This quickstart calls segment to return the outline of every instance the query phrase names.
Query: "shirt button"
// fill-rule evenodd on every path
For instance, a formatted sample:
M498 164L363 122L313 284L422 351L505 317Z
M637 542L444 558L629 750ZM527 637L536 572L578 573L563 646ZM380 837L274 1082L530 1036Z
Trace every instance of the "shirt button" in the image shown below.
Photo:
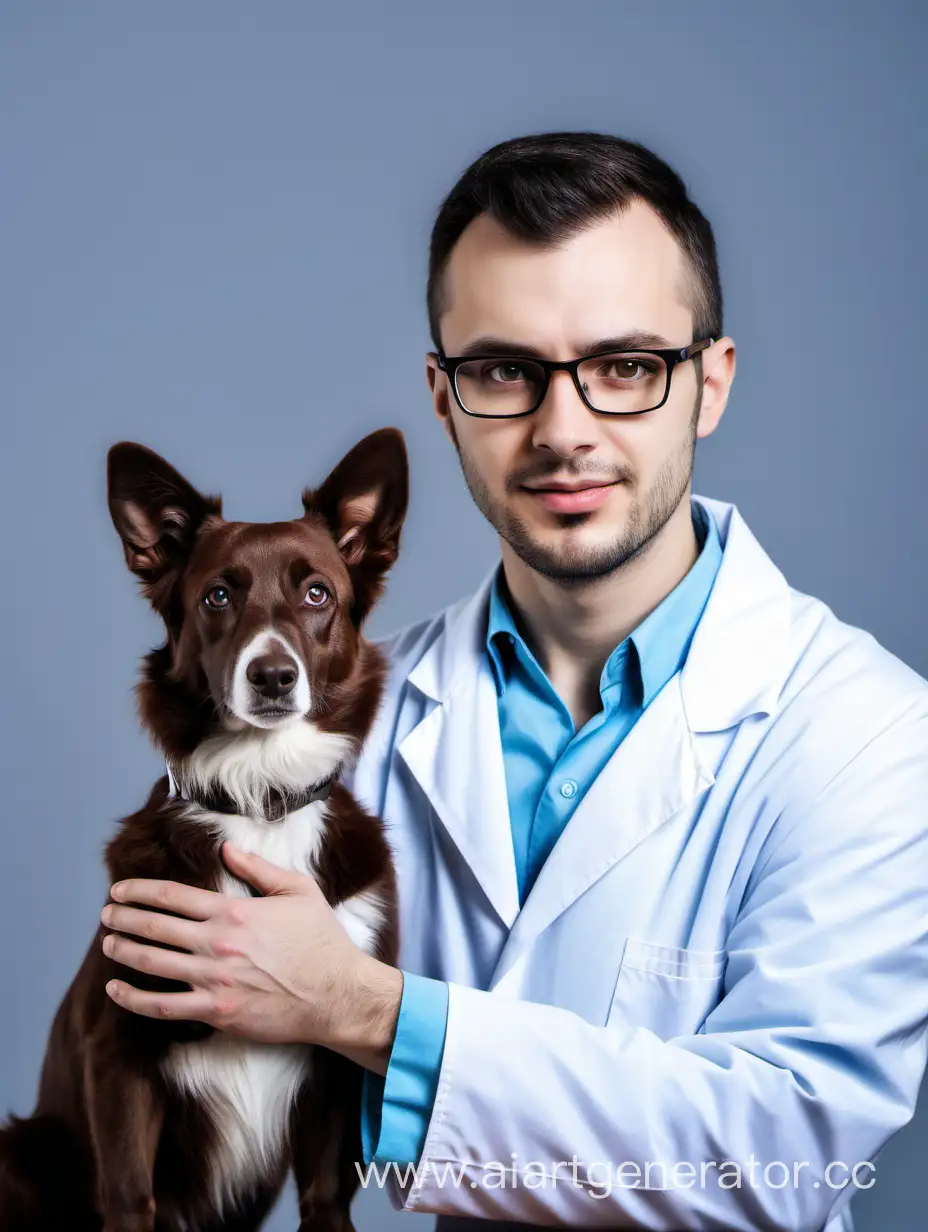
M563 797L568 799L573 797L578 792L578 785L576 781L571 779L568 779L563 782L560 787L560 793Z

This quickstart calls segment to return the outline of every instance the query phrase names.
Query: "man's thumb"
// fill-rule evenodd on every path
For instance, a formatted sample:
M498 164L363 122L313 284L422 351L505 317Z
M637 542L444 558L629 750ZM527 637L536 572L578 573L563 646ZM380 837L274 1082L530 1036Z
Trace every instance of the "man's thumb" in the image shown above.
M228 841L224 841L222 848L222 854L225 864L234 875L247 882L265 894L300 893L304 888L304 883L310 879L290 870L286 870L256 854L243 852Z

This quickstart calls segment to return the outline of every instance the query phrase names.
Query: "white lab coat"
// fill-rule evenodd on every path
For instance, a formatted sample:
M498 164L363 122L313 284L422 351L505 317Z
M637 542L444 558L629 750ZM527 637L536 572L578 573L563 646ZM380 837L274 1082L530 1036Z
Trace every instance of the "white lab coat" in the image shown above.
M849 1167L870 1159L911 1116L925 1064L928 1015L928 684L866 633L840 622L824 603L791 589L733 506L697 496L716 515L724 547L723 563L682 671L669 681L619 747L577 808L519 910L494 684L483 652L489 577L475 596L384 641L392 666L385 701L351 781L361 800L388 823L399 875L401 967L450 982L448 1024L439 1085L417 1177L387 1184L391 1202L408 1210L445 1213L438 1226L448 1232L460 1216L550 1226L848 1232ZM468 1163L461 1185L440 1179L443 1161ZM504 1187L496 1164L515 1167ZM578 1184L567 1169L576 1155Z

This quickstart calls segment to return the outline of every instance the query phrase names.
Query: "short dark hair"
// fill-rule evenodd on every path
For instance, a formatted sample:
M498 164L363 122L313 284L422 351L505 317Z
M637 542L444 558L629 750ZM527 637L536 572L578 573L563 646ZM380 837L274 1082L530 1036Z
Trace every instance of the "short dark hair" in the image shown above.
M626 208L637 198L651 206L680 245L691 271L695 340L705 337L721 338L723 306L715 241L710 224L689 197L683 179L665 162L643 145L610 135L591 132L556 132L509 139L492 147L469 166L442 203L431 233L427 295L429 326L435 348L441 348L439 322L443 310L443 275L453 248L470 221L486 212L513 235L542 246L555 246L589 224Z

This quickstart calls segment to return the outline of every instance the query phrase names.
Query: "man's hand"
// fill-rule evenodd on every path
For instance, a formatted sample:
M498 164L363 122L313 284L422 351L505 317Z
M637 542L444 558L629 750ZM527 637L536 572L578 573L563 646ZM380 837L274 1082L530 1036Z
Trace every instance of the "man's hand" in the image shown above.
M145 939L144 943L113 935L104 937L103 951L116 961L137 970L190 984L193 991L167 993L142 991L120 980L109 981L107 992L116 1003L136 1013L166 1020L198 1020L235 1035L268 1042L320 1043L381 1074L386 1073L402 993L403 973L365 954L351 940L312 877L284 870L258 856L244 853L225 842L222 857L231 872L263 892L264 898L239 898L170 881L133 879L113 884L110 895L118 902L104 908L100 916L106 927ZM183 953L161 948L158 943L179 947ZM134 903L159 910L140 909L124 903Z

